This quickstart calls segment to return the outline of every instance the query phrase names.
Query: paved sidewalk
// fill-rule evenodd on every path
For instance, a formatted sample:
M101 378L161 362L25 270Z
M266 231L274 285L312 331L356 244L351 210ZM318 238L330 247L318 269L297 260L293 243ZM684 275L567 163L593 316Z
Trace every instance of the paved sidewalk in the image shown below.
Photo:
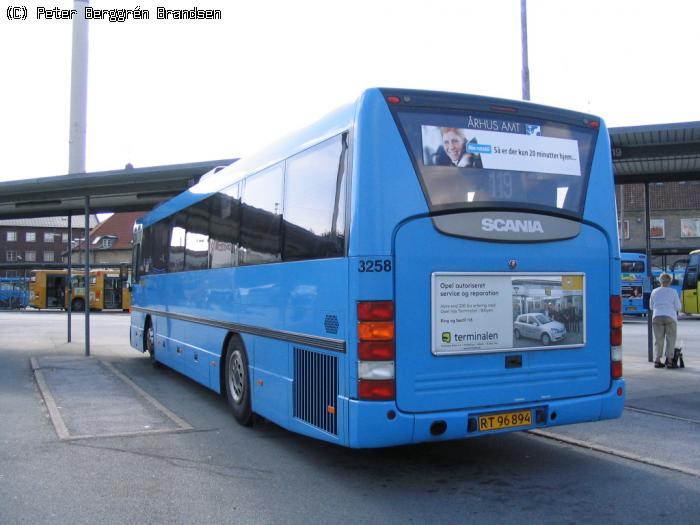
M50 417L59 438L63 440L102 437L129 436L188 430L192 430L191 426L165 407L107 362L85 356L51 356L31 359L33 372Z
M700 327L700 319L682 319L679 325L679 332L684 334L684 359L686 367L682 369L657 369L647 360L646 337L646 323L639 320L626 320L623 370L627 387L627 396L623 416L617 420L580 424L546 430L536 433L652 464L700 476L700 339L694 334Z

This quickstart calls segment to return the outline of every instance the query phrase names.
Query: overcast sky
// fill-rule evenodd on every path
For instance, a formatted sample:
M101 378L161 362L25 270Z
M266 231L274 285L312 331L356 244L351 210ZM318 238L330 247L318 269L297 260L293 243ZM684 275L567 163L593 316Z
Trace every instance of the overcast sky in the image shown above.
M384 86L454 91L516 99L521 97L520 0L352 0L268 0L229 2L210 0L144 0L130 4L121 0L92 0L91 7L102 9L139 7L150 10L151 20L114 23L99 19L90 22L87 152L87 171L122 169L128 161L137 167L243 157L275 138L307 124L336 107L355 99L365 87ZM532 101L597 114L612 127L700 120L698 51L700 47L700 3L693 0L580 0L528 0L529 53ZM68 134L72 21L36 19L36 6L72 8L71 1L52 0L48 3L24 0L30 12L27 21L8 21L5 10L15 2L2 0L0 14L0 138L3 180L67 174L68 168ZM173 8L220 8L223 20L199 21L155 20L157 5Z

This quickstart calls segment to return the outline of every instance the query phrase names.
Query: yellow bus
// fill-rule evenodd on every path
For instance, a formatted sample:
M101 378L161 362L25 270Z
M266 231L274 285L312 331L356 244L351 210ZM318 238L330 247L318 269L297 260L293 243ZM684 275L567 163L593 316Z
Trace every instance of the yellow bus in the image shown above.
M39 309L56 308L64 308L64 304L65 292L67 284L67 270L35 270L31 273L29 285L29 306Z
M119 270L107 269L90 271L90 310L119 309L128 312L130 305L130 292L126 285L126 280L120 274ZM84 311L86 299L85 292L84 274L72 274L73 292L71 299L71 307L73 311ZM69 304L66 299L66 308Z
M682 311L687 314L696 314L700 313L700 287L698 281L698 275L700 267L700 250L695 250L690 252L688 261L682 283L681 293Z
M79 272L73 273L71 277L73 292L70 298L67 283L67 270L34 270L30 280L30 306L38 309L55 308L67 309L70 301L72 311L84 311L86 302L85 287L85 275ZM90 272L90 283L89 304L90 310L98 310L117 309L125 311L129 310L131 299L130 291L126 285L127 280L119 269L97 269Z

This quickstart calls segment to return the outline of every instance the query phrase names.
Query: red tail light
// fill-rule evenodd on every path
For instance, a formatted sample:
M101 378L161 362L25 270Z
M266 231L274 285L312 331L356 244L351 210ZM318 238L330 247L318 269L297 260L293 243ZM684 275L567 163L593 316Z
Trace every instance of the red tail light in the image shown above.
M611 330L610 334L611 352L611 378L618 379L622 377L622 328L623 324L622 313L622 303L621 296L617 295L610 297L610 316Z
M612 346L621 346L622 342L622 328L623 324L622 307L622 300L620 295L610 296L610 311L611 335L610 340Z
M610 308L612 313L620 313L622 310L622 300L620 295L614 295L610 297Z
M393 301L363 301L357 303L358 365L358 398L362 400L395 400L395 338L394 305Z
M616 362L612 362L611 365L611 377L614 379L618 379L622 377L622 364L621 360Z
M394 317L394 305L393 301L364 301L357 304L357 313L358 321L391 321Z
M611 316L611 328L619 328L621 329L623 325L623 321L622 314L620 313L612 313Z
M621 346L622 344L622 329L620 328L614 328L612 329L611 330L611 335L610 342L611 346Z
M395 397L395 380L364 380L360 379L358 382L358 397L362 400L393 400Z
M394 341L361 341L358 345L358 357L360 360L371 361L387 361L394 360L395 356Z

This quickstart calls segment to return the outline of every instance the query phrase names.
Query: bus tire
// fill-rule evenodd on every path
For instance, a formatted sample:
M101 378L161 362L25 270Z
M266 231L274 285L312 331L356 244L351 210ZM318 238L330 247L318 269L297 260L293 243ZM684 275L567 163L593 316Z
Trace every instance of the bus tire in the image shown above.
M71 307L73 311L79 312L83 312L85 309L85 302L82 298L77 298L72 301L72 303Z
M548 333L543 333L541 337L542 344L546 346L548 346L551 342L551 338Z
M156 359L155 338L152 322L149 317L146 322L144 329L144 351L148 353L151 364L155 367L159 367L159 363Z
M252 422L252 414L250 394L250 378L247 354L242 342L239 338L234 336L230 338L227 348L224 373L226 397L235 419L242 425L247 426L251 426Z

